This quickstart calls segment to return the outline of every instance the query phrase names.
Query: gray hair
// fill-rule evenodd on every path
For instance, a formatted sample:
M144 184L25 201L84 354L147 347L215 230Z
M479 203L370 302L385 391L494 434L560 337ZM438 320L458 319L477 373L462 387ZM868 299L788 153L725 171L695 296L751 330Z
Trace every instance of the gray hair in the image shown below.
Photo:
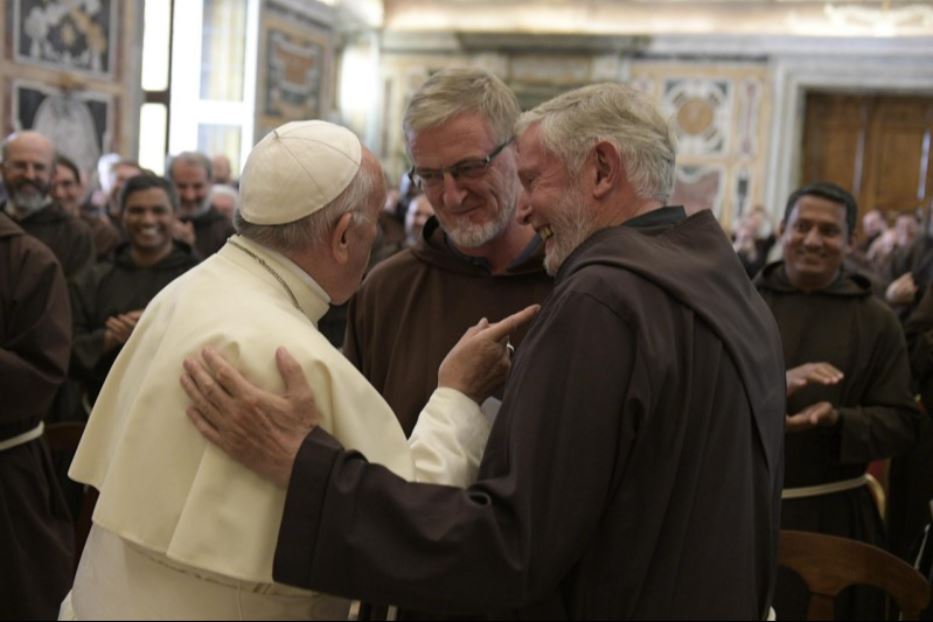
M540 121L542 141L546 149L559 157L570 175L579 173L591 149L597 142L605 140L613 144L622 155L627 177L639 197L666 202L673 191L676 153L676 139L671 127L661 116L655 107L639 92L620 84L604 83L584 87L565 93L522 114L516 126L516 133L520 133Z
M406 148L410 149L410 143L415 133L438 125L462 113L478 113L488 122L496 143L503 143L511 137L514 125L520 113L520 109L516 96L502 80L485 70L461 67L444 69L434 74L415 92L404 114L403 129L406 139Z
M346 213L352 213L355 222L362 222L365 218L362 209L382 182L383 173L380 167L368 167L363 165L342 193L324 207L313 213L293 222L276 225L261 225L248 222L244 219L238 206L234 216L234 226L239 234L273 250L284 253L308 248L324 243L335 223Z
M199 152L189 151L185 151L169 158L166 165L166 177L170 180L174 181L173 176L173 168L176 162L180 162L201 167L205 170L209 181L213 179L213 168L210 159L205 155Z
M236 205L239 206L240 200L238 191L234 188L230 186L222 184L213 184L208 194L208 199L210 200L217 196L223 196L234 199Z

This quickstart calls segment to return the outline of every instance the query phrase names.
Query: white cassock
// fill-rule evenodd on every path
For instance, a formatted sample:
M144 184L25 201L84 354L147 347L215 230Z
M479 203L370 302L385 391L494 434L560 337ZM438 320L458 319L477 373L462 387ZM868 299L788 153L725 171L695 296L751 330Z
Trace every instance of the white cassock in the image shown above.
M408 441L389 406L364 378L316 329L316 323L328 308L328 294L289 259L236 235L220 252L167 286L150 304L107 377L68 475L101 491L72 593L63 604L62 616L80 619L235 618L333 618L347 615L348 601L274 583L271 569L286 492L240 465L199 434L184 412L190 403L179 382L183 359L211 344L255 383L272 392L285 389L274 360L275 348L285 345L302 366L322 416L321 426L348 448L356 449L405 479L464 487L474 480L490 426L474 402L456 390L436 390Z

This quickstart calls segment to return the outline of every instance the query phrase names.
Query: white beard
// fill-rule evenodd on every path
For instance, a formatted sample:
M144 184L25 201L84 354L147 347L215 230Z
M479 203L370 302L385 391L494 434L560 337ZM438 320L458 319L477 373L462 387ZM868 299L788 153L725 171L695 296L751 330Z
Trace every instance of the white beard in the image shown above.
M49 205L51 202L50 197L36 194L24 196L15 193L8 198L8 208L10 213L14 216L16 220L22 220L36 213Z
M568 256L593 233L590 219L581 201L576 187L572 187L561 198L555 210L555 216L550 223L550 227L553 233L553 240L547 247L544 264L547 273L551 276L555 276Z
M499 211L496 218L485 223L479 224L466 223L462 225L456 222L451 226L447 226L441 221L442 228L456 245L466 248L476 248L484 245L496 238L504 232L514 217L516 206L514 202L507 208Z

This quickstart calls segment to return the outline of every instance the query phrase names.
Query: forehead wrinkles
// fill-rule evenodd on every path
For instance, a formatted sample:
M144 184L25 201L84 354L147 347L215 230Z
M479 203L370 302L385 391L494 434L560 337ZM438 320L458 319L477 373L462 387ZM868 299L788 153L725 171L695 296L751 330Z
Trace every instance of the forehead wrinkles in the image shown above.
M489 126L481 117L469 114L454 117L438 125L415 132L410 143L410 152L415 165L424 168L436 168L452 165L464 160L473 159L481 159L496 146Z

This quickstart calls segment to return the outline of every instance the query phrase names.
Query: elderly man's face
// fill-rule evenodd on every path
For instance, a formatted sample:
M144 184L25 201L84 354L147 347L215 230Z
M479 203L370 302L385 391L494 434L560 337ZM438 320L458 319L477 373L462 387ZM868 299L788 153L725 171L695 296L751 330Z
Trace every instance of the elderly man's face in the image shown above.
M798 200L789 217L782 238L784 260L788 276L795 287L810 289L821 287L830 283L840 268L847 248L846 206L818 196L805 195Z
M185 216L192 216L198 214L205 204L211 188L211 183L206 169L196 163L183 161L175 161L172 166L171 178L178 194L181 214Z
M492 161L488 168L478 176L461 175L457 180L449 173L444 174L442 182L423 188L444 230L456 245L467 248L481 247L498 237L512 224L518 190L515 174L514 147L506 146ZM411 140L410 147L415 168L436 170L471 160L481 160L493 153L498 146L488 123L481 115L466 112L434 127L418 131Z
M523 189L519 199L519 222L532 226L545 243L545 267L549 275L555 275L565 260L592 232L592 220L586 205L583 192L576 180L571 177L560 159L543 146L540 135L540 124L534 124L518 138L518 175Z
M386 188L381 166L377 158L364 148L361 165L377 182L363 204L355 208L359 212L345 234L348 250L348 258L342 269L339 289L331 293L333 303L340 304L348 300L359 287L368 266L373 244L378 234L378 219L386 199Z
M8 146L5 160L2 165L4 185L9 196L19 209L29 212L37 211L45 204L50 191L53 168L54 149L50 142L38 135L28 134L14 139Z

